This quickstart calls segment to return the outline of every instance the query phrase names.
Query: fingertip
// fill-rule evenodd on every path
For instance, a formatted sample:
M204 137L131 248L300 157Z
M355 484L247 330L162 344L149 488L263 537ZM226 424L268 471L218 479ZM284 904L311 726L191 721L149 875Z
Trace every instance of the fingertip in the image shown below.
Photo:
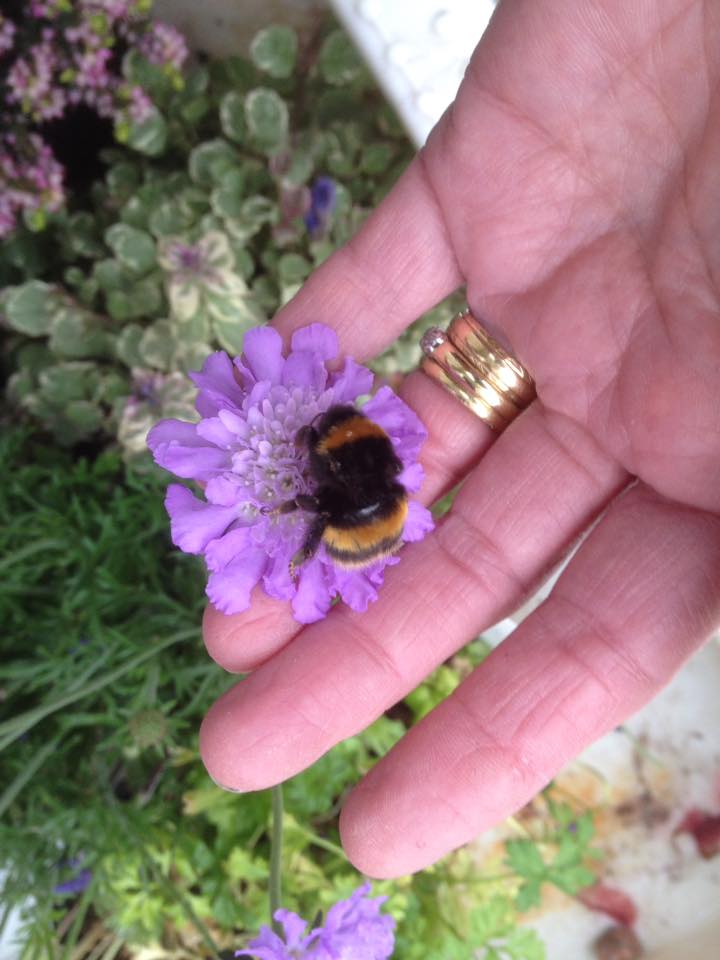
M242 758L244 742L238 733L234 718L238 702L238 696L242 696L239 684L228 691L212 705L202 722L199 733L199 748L202 761L210 777L219 787L230 792L241 793L263 788L266 784L257 784L248 775L248 769Z
M205 609L202 625L203 638L208 652L212 659L228 672L243 673L254 669L283 647L299 629L286 602L271 598L257 590L253 592L251 608L243 613L229 615L223 614L210 603Z
M339 818L339 832L342 845L349 860L360 873L376 880L393 879L410 874L428 865L432 860L432 854L423 855L424 840L419 840L417 851L408 850L400 833L393 825L393 817L383 815L383 806L392 806L392 798L381 788L375 789L371 772L346 798Z

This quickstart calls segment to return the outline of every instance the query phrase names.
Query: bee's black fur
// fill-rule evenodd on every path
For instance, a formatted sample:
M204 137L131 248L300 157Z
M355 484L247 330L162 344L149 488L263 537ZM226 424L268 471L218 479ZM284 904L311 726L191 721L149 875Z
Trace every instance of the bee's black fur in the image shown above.
M398 544L400 531L391 531L388 525L406 503L406 490L396 479L403 468L388 436L352 405L335 405L299 432L295 442L308 448L310 474L317 485L311 496L298 496L285 509L301 508L316 513L301 553L303 560L314 554L327 531L363 531L366 543L351 550L334 550L334 556L340 563L361 566L392 550ZM366 435L333 442L330 448L325 445L334 428L357 418L367 422Z

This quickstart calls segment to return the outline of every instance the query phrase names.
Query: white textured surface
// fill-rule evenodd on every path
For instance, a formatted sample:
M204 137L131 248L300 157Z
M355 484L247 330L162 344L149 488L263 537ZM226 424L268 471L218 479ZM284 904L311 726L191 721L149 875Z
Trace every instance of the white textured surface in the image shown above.
M382 0L330 0L331 5L371 67L388 98L393 104L416 146L422 146L432 128L454 97L470 57L494 10L493 0L402 0L393 3Z

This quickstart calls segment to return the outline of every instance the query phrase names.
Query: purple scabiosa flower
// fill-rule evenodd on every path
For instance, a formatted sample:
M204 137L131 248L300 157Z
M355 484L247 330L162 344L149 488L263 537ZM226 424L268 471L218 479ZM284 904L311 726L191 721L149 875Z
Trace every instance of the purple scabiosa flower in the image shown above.
M310 205L304 217L306 228L311 235L318 236L326 231L328 223L336 204L336 185L334 180L326 176L319 176L312 184L310 190Z
M210 355L201 372L190 375L200 391L195 405L202 419L196 424L172 419L160 422L148 434L148 444L157 463L177 476L204 484L204 500L183 485L171 484L166 497L173 542L186 552L203 555L209 571L207 594L217 609L229 615L249 608L251 591L259 583L270 597L290 601L295 619L306 624L324 618L336 596L360 613L376 598L385 566L398 562L397 556L384 557L361 569L347 569L334 565L321 544L315 555L300 566L296 581L290 576L290 564L305 542L312 515L300 509L282 514L275 509L299 495L313 494L307 452L294 443L299 430L333 405L354 403L372 389L373 373L347 357L340 371L331 373L325 366L338 355L336 333L322 324L312 324L294 332L288 357L283 356L281 336L271 327L252 328L245 336L242 357L232 361L223 351ZM427 433L414 412L387 387L381 388L361 409L387 433L404 468L398 479L410 494L419 490L424 474L416 458ZM421 540L433 525L429 510L411 500L403 533L403 541Z
M380 908L387 897L369 898L370 884L366 883L345 900L338 902L329 910L325 924L306 934L308 924L294 912L279 909L273 917L283 926L283 938L264 926L257 937L249 943L246 949L235 953L236 957L253 957L257 960L387 960L393 952L395 921L391 915L380 915Z

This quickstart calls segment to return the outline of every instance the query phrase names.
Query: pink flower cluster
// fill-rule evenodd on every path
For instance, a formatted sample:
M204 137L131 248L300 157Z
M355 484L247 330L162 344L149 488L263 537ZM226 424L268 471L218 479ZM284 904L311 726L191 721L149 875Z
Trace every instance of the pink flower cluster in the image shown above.
M184 37L177 29L168 23L160 22L154 22L141 39L138 46L139 51L149 62L159 66L171 67L178 71L181 69L187 57L188 52Z
M152 0L31 0L21 20L14 22L0 13L0 58L4 59L0 71L0 129L18 133L17 141L10 135L0 141L0 238L14 229L19 211L34 210L52 212L63 204L62 171L35 126L62 118L68 109L81 104L114 121L116 131L147 120L155 109L152 100L142 88L129 82L122 76L118 40L124 49L134 50L177 80L189 53L183 36L171 25L148 20ZM22 141L23 151L16 149Z
M22 143L16 134L8 133L0 138L0 238L12 232L16 225L17 217L23 213L30 214L40 211L53 212L59 210L64 201L63 180L63 169L55 159L50 149L37 134L32 133L24 136ZM33 157L28 161L27 156Z
M16 28L13 22L4 17L0 13L0 58L12 48L16 31Z

